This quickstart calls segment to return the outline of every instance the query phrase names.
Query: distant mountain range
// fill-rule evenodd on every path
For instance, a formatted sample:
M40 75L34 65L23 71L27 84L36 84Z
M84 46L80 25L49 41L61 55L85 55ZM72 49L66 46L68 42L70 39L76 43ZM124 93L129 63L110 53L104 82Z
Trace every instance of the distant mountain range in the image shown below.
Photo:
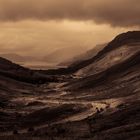
M103 45L98 45L91 49L87 51L72 58L68 60L63 60L63 62L58 65L62 66L66 66L75 65L80 62L86 60L87 60L93 57L94 56L102 49L107 45L105 44L101 44Z
M52 63L59 64L60 62L63 66L63 62L65 62L69 61L74 58L78 55L86 51L86 48L78 47L69 47L71 48L64 47L66 48L58 49L47 55L42 58L42 61Z
M86 48L77 47L74 47L70 48L64 48L56 50L50 53L45 56L25 56L15 53L1 53L0 56L1 57L8 59L15 63L17 63L26 67L33 68L41 69L42 68L44 69L46 66L46 69L50 67L62 67L60 66L61 65L57 66L58 64L66 61L70 61L73 58L79 54L83 53L86 49ZM65 65L64 66L65 68Z

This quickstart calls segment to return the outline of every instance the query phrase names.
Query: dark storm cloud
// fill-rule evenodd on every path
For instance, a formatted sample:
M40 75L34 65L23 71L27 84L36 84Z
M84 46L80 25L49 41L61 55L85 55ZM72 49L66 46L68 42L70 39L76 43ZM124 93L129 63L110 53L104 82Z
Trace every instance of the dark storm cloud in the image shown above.
M139 26L140 24L140 17L139 19L140 11L140 0L0 0L0 20L3 21L12 21L29 19L46 20L59 20L63 19L76 20L81 20L85 21L88 20L92 20L98 23L108 23L114 26Z

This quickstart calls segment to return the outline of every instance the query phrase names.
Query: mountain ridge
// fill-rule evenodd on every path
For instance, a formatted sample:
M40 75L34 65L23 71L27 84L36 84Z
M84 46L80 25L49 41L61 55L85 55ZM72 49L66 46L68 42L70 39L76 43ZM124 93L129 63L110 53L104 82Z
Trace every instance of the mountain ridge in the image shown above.
M47 82L54 81L56 80L57 82L57 79L53 77L50 77L46 75L44 75L28 68L23 67L18 64L16 64L9 60L4 58L0 57L0 75L13 79L17 80L18 81L30 83L35 84L41 84Z
M42 71L42 72L49 75L59 75L72 74L79 70L80 69L81 69L87 66L96 61L100 60L104 55L104 54L108 53L117 48L119 48L124 45L134 43L140 42L140 31L128 31L130 32L123 33L114 38L105 48L104 46L104 49L99 52L98 53L97 55L92 57L91 59L85 60L73 66L74 65L72 65L67 68L61 68L56 70L50 69L52 70Z

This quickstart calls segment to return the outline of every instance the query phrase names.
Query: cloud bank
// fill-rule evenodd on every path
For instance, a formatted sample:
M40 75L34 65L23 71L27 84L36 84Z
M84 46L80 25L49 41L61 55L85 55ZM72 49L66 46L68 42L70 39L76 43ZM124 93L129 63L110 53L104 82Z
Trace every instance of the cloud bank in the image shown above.
M29 21L7 22L0 22L0 53L19 53L17 54L40 56L45 55L54 51L57 49L70 48L81 48L85 48L85 50L92 48L97 44L101 44L107 42L108 42L114 38L117 34L130 30L130 28L114 28L107 25L102 24L102 25L93 24L92 22L86 23L88 22L81 22L65 21L61 22L53 21L37 21L31 20L33 21ZM78 53L81 51L80 50L76 52Z
M139 19L140 11L140 1L138 0L0 0L0 21L16 21L29 19L42 20L62 20L66 19L71 20L80 20L84 21L91 20L98 23L105 23L109 24L113 26L123 26L121 27L130 26L139 26L140 24L140 17Z

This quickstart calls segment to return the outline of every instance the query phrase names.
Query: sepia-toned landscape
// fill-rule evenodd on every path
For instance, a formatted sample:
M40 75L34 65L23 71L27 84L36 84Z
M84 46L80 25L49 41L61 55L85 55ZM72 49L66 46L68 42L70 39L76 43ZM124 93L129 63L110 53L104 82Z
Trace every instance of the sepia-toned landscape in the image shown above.
M103 1L81 0L70 1L62 0L20 0L0 0L0 27L1 31L0 36L0 140L140 140L140 25L139 15L140 13L140 2L137 0L126 0L122 1L118 0L101 0Z

